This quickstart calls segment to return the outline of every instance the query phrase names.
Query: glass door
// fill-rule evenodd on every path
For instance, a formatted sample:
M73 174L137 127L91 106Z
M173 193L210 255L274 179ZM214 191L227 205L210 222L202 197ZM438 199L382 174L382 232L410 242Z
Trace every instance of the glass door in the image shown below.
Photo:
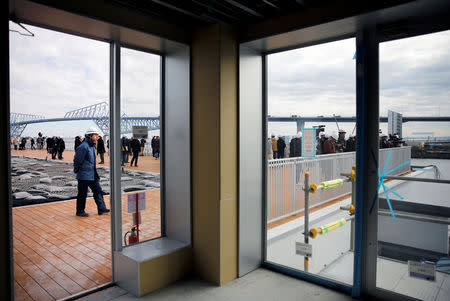
M265 132L267 169L266 204L267 222L266 258L267 262L317 278L325 279L331 283L339 283L348 288L353 285L354 235L354 211L350 208L354 202L354 184L353 169L355 164L356 126L355 38L343 40L267 55L267 134Z
M376 287L383 290L422 300L448 300L450 293L450 270L449 243L450 205L449 201L450 185L450 64L450 31L436 33L380 43L380 135L379 139L380 153L378 165L379 174L378 199L378 232L378 251L376 265Z

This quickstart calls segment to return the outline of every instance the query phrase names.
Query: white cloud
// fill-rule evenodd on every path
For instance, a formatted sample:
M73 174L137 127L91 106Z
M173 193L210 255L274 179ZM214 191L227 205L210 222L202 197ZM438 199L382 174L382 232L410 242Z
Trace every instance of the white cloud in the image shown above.
M109 44L27 25L36 37L26 37L10 31L11 112L44 115L49 118L62 117L65 112L108 100L109 96ZM306 116L331 115L356 116L356 92L355 69L355 39L343 40L270 55L268 59L268 113L274 116L289 116L293 114ZM388 108L406 115L435 116L450 116L450 31L438 33L380 44L380 114L386 116ZM122 111L131 116L155 116L160 114L160 56L122 48L121 67L121 86ZM446 123L438 123L439 132L450 134L450 126ZM426 127L422 124L405 124L406 128ZM288 131L295 130L295 126L282 125Z
M356 116L356 95L355 62L352 58L355 52L355 39L349 39L270 55L268 61L268 112L273 116L289 116L293 114L306 116L331 115ZM450 116L450 31L438 33L380 44L380 115L386 116L389 109L400 112L404 115L425 116ZM435 132L442 136L450 136L450 123L406 123L403 130L407 135L422 128L426 129L435 128ZM273 131L289 135L295 134L295 123L289 124L269 124L269 132ZM348 131L353 129L354 124L340 124ZM387 124L380 124L381 128L386 131ZM328 127L336 128L336 124L330 123Z
M66 112L105 101L109 101L109 47L108 43L66 34L37 27L26 25L28 29L34 33L36 37L26 37L10 31L10 94L11 112L41 115L51 118L63 117ZM159 116L160 97L160 57L152 54L122 48L121 65L122 84L121 89L122 111L131 116ZM71 122L54 127L40 126L48 131L54 130L56 135L79 135L79 130ZM37 126L29 126L24 133L33 129ZM18 29L16 25L10 22L10 28ZM28 135L35 135L34 131Z

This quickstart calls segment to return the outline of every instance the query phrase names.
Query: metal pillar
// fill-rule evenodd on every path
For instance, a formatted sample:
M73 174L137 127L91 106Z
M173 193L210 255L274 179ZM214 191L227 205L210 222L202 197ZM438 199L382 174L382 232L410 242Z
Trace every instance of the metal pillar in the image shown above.
M356 67L357 83L357 136L356 159L356 199L355 228L354 283L351 296L360 297L362 293L368 293L375 290L376 282L377 238L377 228L378 220L376 212L378 212L378 201L373 211L376 214L369 214L370 204L377 193L378 175L375 161L378 162L379 97L379 47L375 33L375 28L362 30L357 33L357 63Z
M355 237L355 220L353 217L351 220L351 228L350 247L350 251L354 251ZM356 181L355 179L351 179L352 187L351 204L354 206L356 206ZM352 170L356 171L356 166L352 166Z
M121 205L121 159L120 128L121 117L120 110L120 44L115 41L111 43L110 50L110 117L109 121L110 135L110 178L111 196L110 200L111 212L111 229L112 251L113 252L122 250L122 233L121 228L122 224ZM113 258L113 282L116 277L116 272L114 268L114 255Z
M0 261L2 268L0 278L2 285L0 292L0 300L13 300L14 296L13 252L12 223L12 204L11 191L10 148L10 93L9 89L10 85L9 78L9 21L8 17L9 7L9 1L2 1L1 6L2 16L1 39L5 46L1 47L0 54L1 63L0 68L0 116L1 120L0 129L0 139L1 143L0 152L0 194L2 201L0 209L0 235L1 239L0 248Z
M309 243L309 172L306 172L305 175L304 192L305 190L305 200L304 219L304 243L307 244ZM309 263L309 259L306 255L304 258L304 272L308 272Z

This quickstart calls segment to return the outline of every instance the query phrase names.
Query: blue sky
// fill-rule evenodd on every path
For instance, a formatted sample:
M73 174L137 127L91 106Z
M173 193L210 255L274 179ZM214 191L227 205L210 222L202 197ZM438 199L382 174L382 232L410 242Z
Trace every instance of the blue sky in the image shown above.
M65 112L108 100L109 94L109 44L102 42L65 34L27 25L36 37L26 37L10 31L11 112L43 115L49 118L63 117ZM309 116L328 115L355 116L355 101L355 39L349 39L270 55L268 61L268 100L268 111L273 116L283 116L298 115ZM380 44L380 114L386 117L388 109L400 112L404 115L437 116L450 116L450 31L427 35ZM122 111L131 116L159 116L160 56L122 48L122 84L121 89ZM40 129L46 135L72 136L79 135L88 127L94 125L90 122L73 122L69 123L52 123L28 126L23 135L35 136ZM435 132L435 136L450 136L450 125L446 123L407 123L403 129L405 137L415 132ZM294 135L296 130L294 123L269 123L269 132L284 135ZM350 133L355 124L344 123L339 125ZM327 131L336 130L336 123L328 123ZM13 23L9 23L12 29L23 30ZM382 131L387 131L387 124L381 124ZM305 124L308 128L314 124Z

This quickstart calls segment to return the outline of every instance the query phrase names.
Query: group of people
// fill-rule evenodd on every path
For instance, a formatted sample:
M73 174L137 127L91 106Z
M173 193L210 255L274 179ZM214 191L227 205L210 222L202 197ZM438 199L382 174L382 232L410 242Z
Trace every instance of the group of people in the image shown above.
M44 145L45 137L44 138L41 132L39 132L36 140L32 137L25 137L19 138L21 137L15 137L11 138L11 140L10 144L14 146L14 150L25 150L28 139L30 142L30 149L32 150L36 150L36 146L35 146L37 143L37 149L43 149Z
M399 147L405 144L403 140L400 138L398 134L392 134L388 135L383 133L380 133L379 146L380 149L386 148Z
M47 153L51 154L52 155L52 159L56 159L56 155L60 161L63 159L63 153L65 149L65 144L64 139L61 138L56 136L51 137L53 138L48 137L46 140L46 147Z
M319 133L316 142L316 155L320 155L345 152L351 152L356 151L356 135L350 134L346 140L346 131L342 129L335 131L330 134L328 134L323 131ZM277 139L273 133L267 141L268 159L279 159L287 157L300 157L302 154L302 133L300 132L289 141L282 136L278 136ZM380 148L400 147L404 143L397 134L392 135L388 135L380 132Z
M330 134L326 134L325 132L320 132L316 142L316 154L319 155L335 153L347 152L351 152L356 150L356 135L350 134L348 139L345 139L346 131L341 129L339 131L335 131Z
M144 138L139 139L135 137L133 137L130 139L124 136L121 139L121 143L122 161L121 165L125 167L125 163L130 163L130 166L133 166L137 167L138 159L139 155L143 156L144 154L146 139ZM155 135L152 140L152 151L154 157L155 151L159 152L159 142L158 145L158 150L154 150L156 149L154 143ZM132 154L131 162L129 162L129 155ZM158 137L159 140L159 136Z
M152 156L156 159L158 159L160 155L160 136L153 136L151 142L152 152Z

